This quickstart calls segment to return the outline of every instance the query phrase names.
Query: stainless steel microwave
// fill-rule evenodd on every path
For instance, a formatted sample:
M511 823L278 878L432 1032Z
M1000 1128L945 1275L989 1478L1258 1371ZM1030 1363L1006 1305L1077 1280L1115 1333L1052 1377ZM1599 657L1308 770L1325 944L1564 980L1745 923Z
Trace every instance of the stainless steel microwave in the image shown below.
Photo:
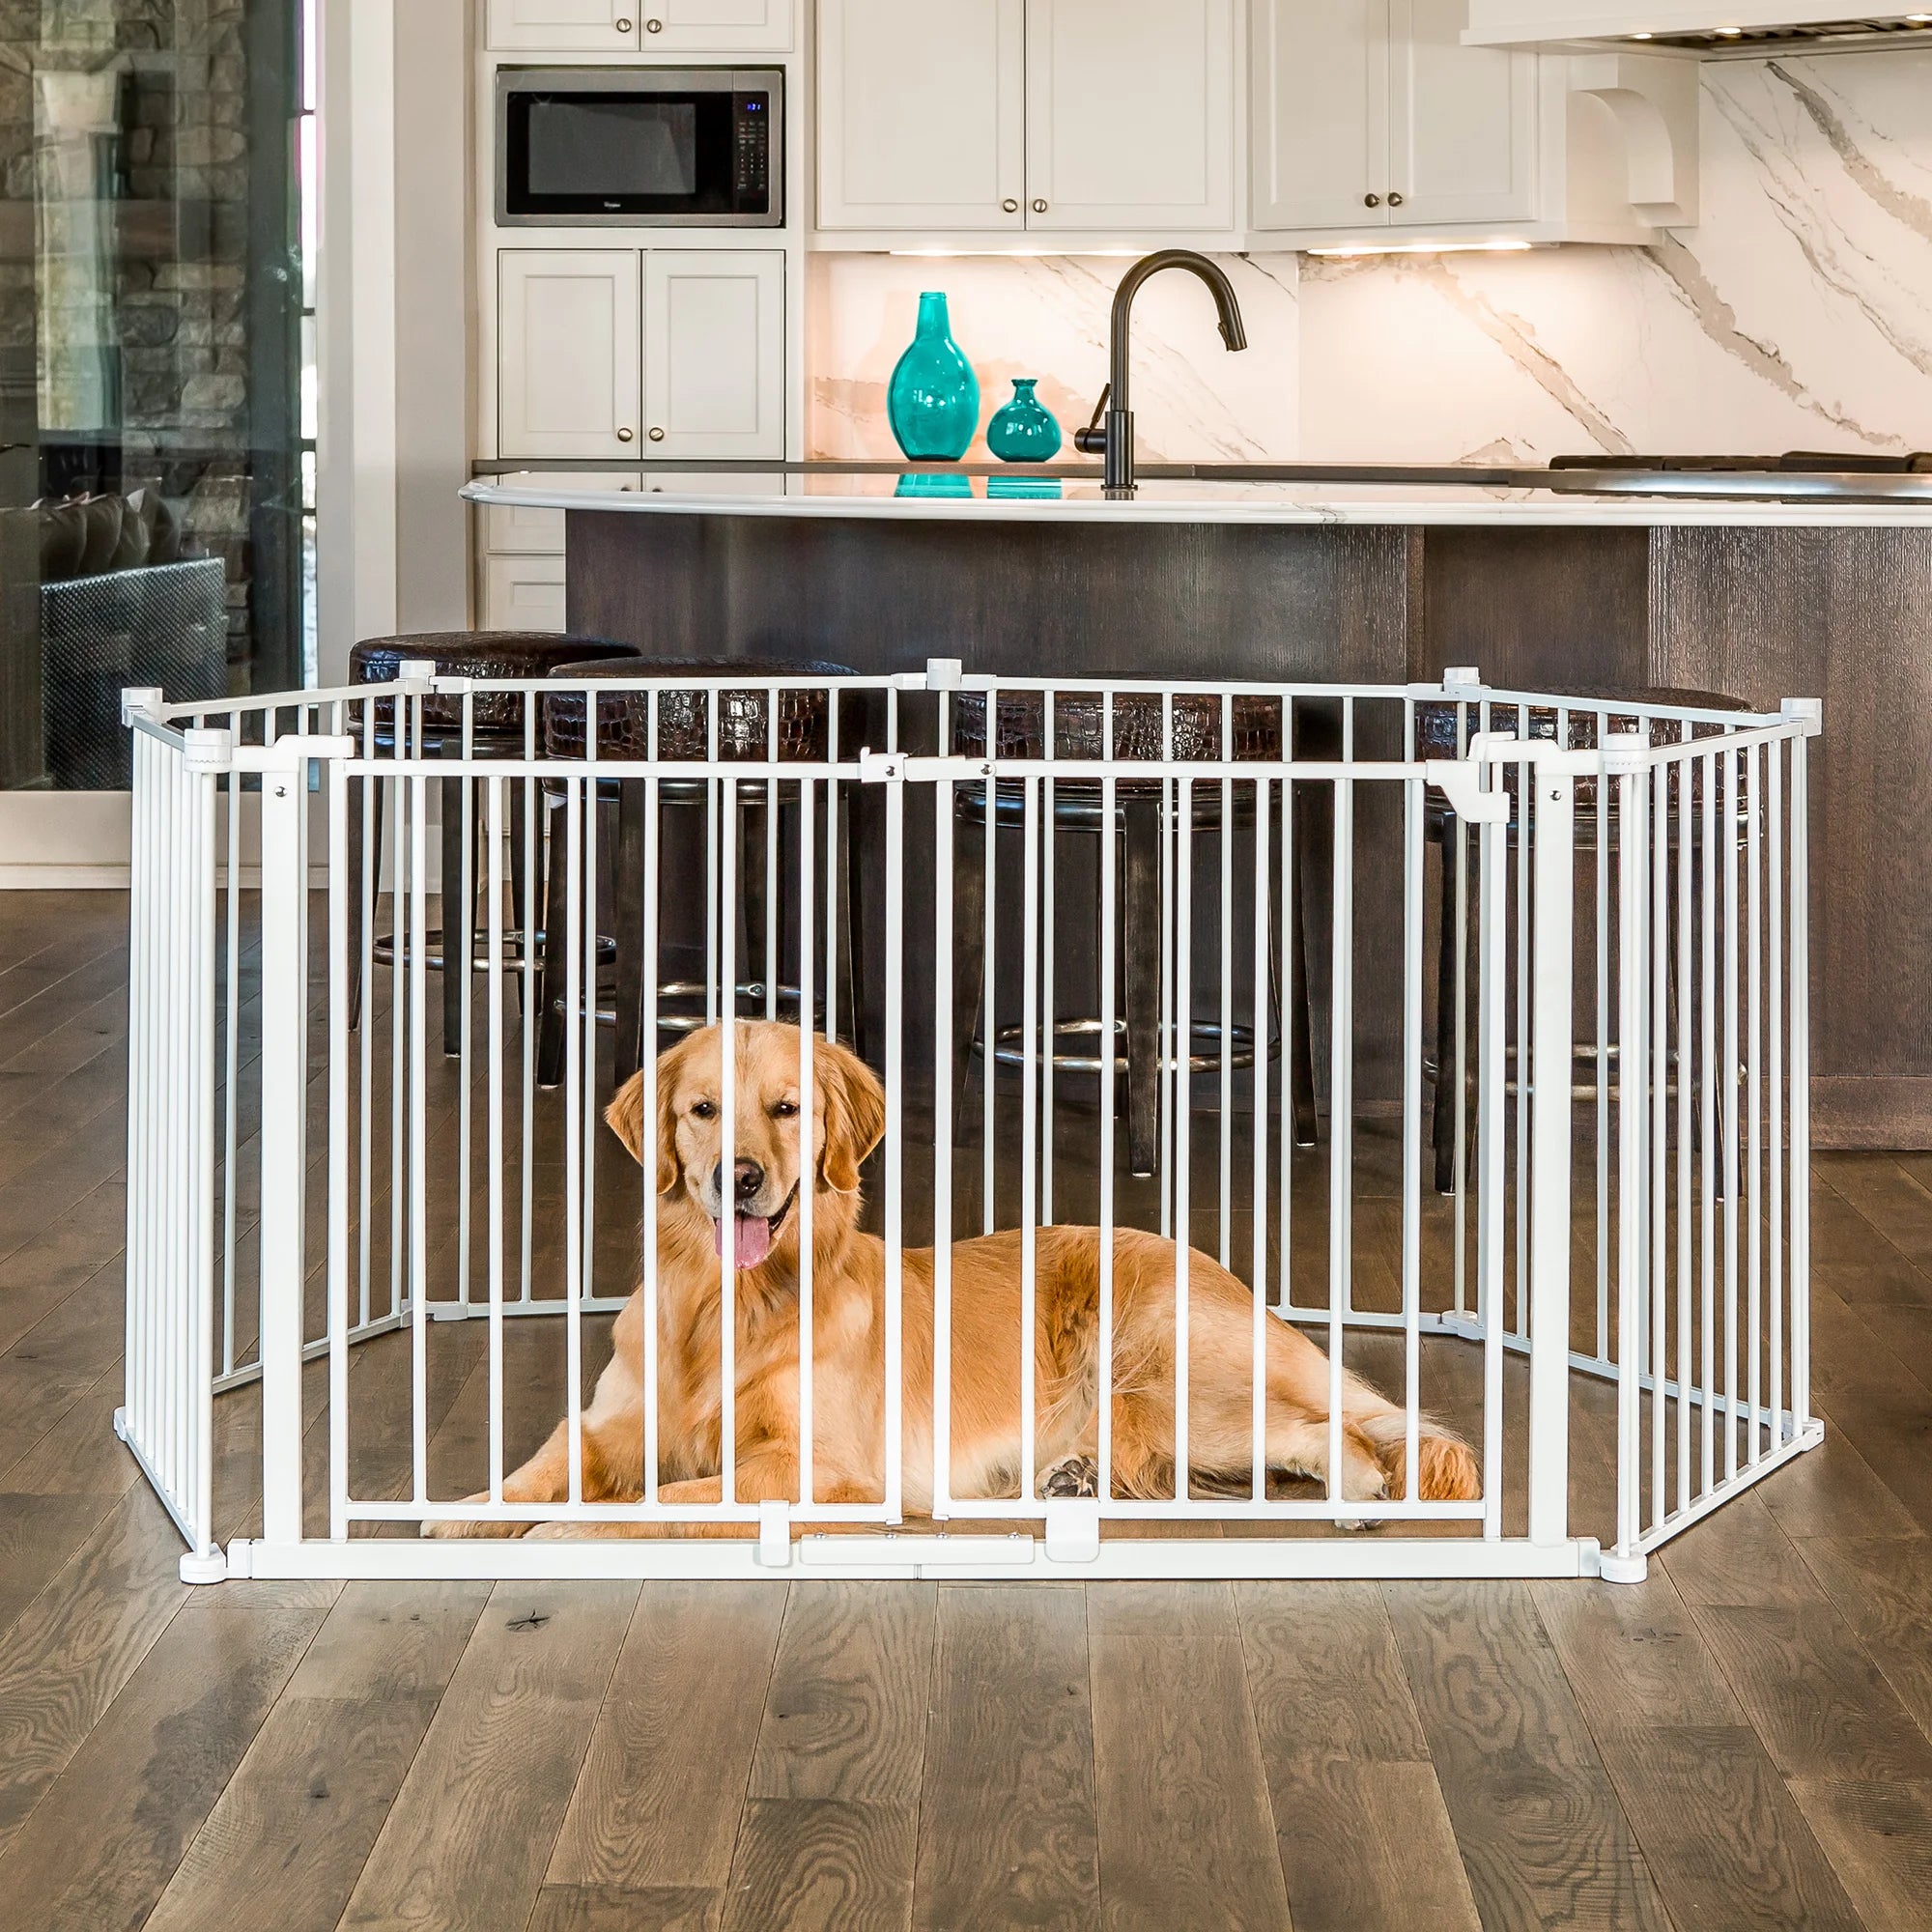
M779 70L613 68L503 69L498 71L497 108L497 218L506 226L778 226L782 224L782 75Z

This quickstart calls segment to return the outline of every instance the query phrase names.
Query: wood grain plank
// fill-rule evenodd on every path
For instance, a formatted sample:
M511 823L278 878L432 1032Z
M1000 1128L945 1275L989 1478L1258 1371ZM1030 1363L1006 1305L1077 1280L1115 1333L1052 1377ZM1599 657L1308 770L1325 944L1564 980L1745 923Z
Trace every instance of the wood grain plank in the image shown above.
M803 1798L906 1804L917 1795L925 1736L936 1605L936 1586L923 1583L827 1581L791 1589L747 1792L751 1798Z
M1744 1723L1743 1713L1691 1613L1660 1566L1639 1585L1581 1589L1567 1581L1531 1585L1532 1601L1595 1737L1660 1724L1720 1727Z
M0 1889L10 1920L63 1932L114 1932L142 1925L327 1613L323 1606L251 1605L245 1592L222 1593L227 1600L176 1615L0 1855Z
M1925 1534L1914 1516L1842 1431L1829 1430L1823 1446L1794 1460L1766 1480L1757 1492L1779 1528L1795 1542L1811 1537L1874 1536L1923 1540Z
M1888 1539L1813 1539L1802 1547L1804 1558L1857 1638L1921 1729L1932 1735L1932 1541L1903 1544Z
M131 1492L0 1637L0 1849L7 1845L181 1607L188 1589L179 1581L180 1538L172 1522L151 1494Z
M1750 1727L1655 1725L1643 1730L1620 1730L1603 1738L1604 1758L1667 1906L1680 1926L1733 1924L1804 1926L1806 1932L1861 1932L1861 1921L1794 1800Z
M1539 1927L1553 1923L1606 1928L1664 1928L1669 1918L1525 1585L1514 1583L1457 1585L1407 1583L1381 1586L1482 1924L1487 1928Z
M729 1880L733 1847L772 1676L787 1592L763 1583L670 1582L644 1585L548 1869L549 1886L639 1891L666 1888L719 1891Z
M342 1918L344 1927L408 1924L460 1932L524 1932L638 1593L636 1583L502 1584L492 1592Z
M1932 1783L1789 1779L1790 1790L1865 1926L1876 1932L1923 1923L1932 1894Z
M1747 1491L1663 1546L1659 1559L1682 1600L1689 1605L1783 1605L1814 1603L1821 1597L1816 1581L1758 1493Z
M1822 1602L1804 1605L1764 1607L1717 1606L1697 1608L1696 1620L1778 1769L1787 1776L1909 1780L1932 1777L1932 1747L1836 1609Z
M722 1892L699 1888L654 1888L636 1889L612 1886L546 1885L539 1893L526 1932L717 1932L723 1906Z
M913 1805L815 1799L756 1799L746 1805L724 1919L724 1932L766 1932L781 1926L796 1932L899 1932L911 1922L918 1815Z
M1476 1909L1379 1590L1368 1583L1246 1583L1236 1589L1246 1672L1291 1910L1297 1932L1346 1932L1371 1925L1400 1932L1475 1932Z
M1153 1621L1175 1595L1164 1585L1090 1588L1088 1604L1102 1917L1109 1928L1286 1924L1290 1916L1232 1594L1224 1584L1179 1586L1186 1603L1177 1623L1160 1632Z
M924 1755L914 1923L936 1932L957 1926L1093 1927L1100 1918L1089 1653L1084 1592L1080 1586L966 1586L940 1587L930 1730Z

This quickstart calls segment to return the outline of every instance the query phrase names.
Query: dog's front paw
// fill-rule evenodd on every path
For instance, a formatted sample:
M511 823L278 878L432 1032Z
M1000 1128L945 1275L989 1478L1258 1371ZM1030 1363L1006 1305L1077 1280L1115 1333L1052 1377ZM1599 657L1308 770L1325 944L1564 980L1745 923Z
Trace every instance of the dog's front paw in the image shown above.
M423 1538L433 1540L509 1540L521 1537L528 1526L519 1521L438 1520L421 1522L419 1533ZM466 1504L489 1503L490 1498L487 1491L461 1499Z
M1083 1454L1065 1458L1042 1472L1039 1484L1040 1494L1047 1499L1096 1499L1099 1495L1099 1470L1095 1460Z

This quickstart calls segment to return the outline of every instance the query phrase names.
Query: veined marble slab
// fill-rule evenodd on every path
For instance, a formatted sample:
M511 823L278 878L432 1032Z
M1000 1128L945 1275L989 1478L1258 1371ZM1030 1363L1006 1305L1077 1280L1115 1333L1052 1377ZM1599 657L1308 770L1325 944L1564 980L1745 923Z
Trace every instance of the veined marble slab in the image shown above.
M1861 527L1932 526L1932 478L1910 479L1927 494L1905 501L1680 498L1473 486L1246 483L1207 480L1145 482L1131 500L1109 499L1097 483L1009 474L985 477L885 470L861 474L686 477L650 491L613 489L607 478L529 472L475 480L461 494L480 505L657 514L998 522L1206 523L1406 526L1799 526Z

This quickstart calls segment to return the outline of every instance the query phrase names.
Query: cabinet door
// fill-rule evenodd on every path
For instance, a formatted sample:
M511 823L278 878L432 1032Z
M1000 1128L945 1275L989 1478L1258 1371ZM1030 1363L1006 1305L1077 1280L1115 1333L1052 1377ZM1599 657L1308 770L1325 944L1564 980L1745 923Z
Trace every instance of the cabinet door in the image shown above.
M825 230L1021 229L1025 185L1025 0L820 0L817 21L818 106L818 225Z
M1391 0L1390 183L1405 199L1392 217L1397 224L1491 223L1532 218L1535 213L1537 117L1535 54L1462 45L1460 36L1467 14L1464 0Z
M641 43L646 52L677 50L782 50L791 47L793 36L793 0L639 0L635 10L643 37ZM632 13L628 0L622 12Z
M1388 0L1255 0L1253 60L1254 225L1259 229L1359 228L1388 221Z
M1220 230L1233 225L1234 82L1233 0L1028 0L1026 12L1028 225L1030 229Z
M635 48L639 44L638 11L632 0L489 0L487 22L489 46L500 49L569 50Z
M784 258L780 251L651 251L644 259L644 377L647 427L645 451L651 457L731 458L782 458L784 451Z
M566 627L564 557L560 555L485 555L482 568L479 623L483 629L562 633Z
M503 457L609 458L641 454L638 436L640 414L640 258L636 250L502 250L498 257L498 450Z

